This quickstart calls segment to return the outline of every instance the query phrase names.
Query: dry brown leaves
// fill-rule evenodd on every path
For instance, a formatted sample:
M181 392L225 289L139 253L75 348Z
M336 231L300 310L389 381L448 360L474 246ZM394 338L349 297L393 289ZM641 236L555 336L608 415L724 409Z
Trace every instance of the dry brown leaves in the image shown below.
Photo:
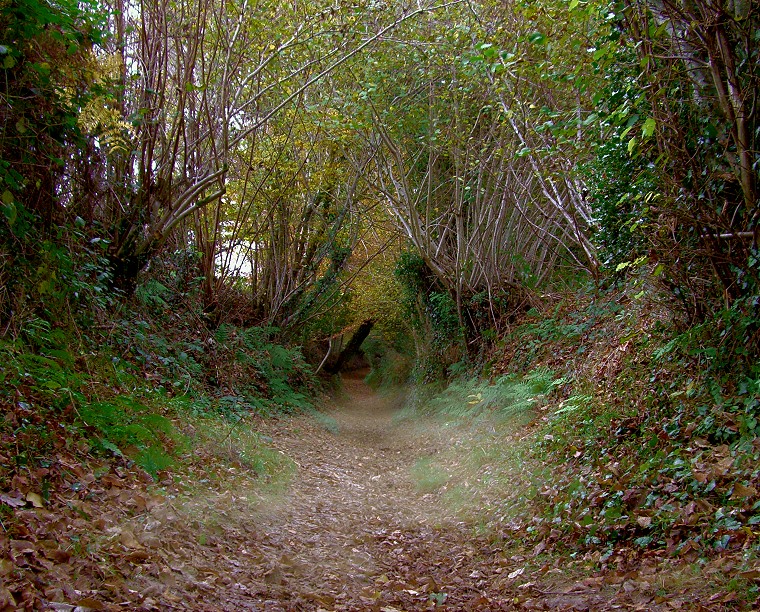
M180 489L170 477L154 484L142 473L117 462L82 461L82 455L60 453L50 468L54 485L44 496L40 477L19 474L0 495L4 529L0 536L0 610L22 609L83 610L300 610L393 612L407 610L613 610L719 609L731 605L729 593L702 604L688 593L667 588L658 564L626 567L621 560L616 571L596 575L560 556L547 557L541 545L525 551L505 532L499 537L476 533L474 526L460 519L438 491L418 490L410 475L417 459L433 456L453 445L467 446L466 433L428 423L393 423L393 400L374 396L359 380L347 380L348 396L331 412L340 427L336 435L307 417L258 423L277 448L297 462L298 473L285 491L263 491L252 476L224 465L225 473L189 491ZM208 463L209 474L223 466Z

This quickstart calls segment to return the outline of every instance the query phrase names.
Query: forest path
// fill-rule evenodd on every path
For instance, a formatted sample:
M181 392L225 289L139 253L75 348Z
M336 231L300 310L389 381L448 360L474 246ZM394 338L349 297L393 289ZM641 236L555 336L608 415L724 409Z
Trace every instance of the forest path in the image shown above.
M129 588L142 594L144 609L255 610L374 610L387 612L409 610L607 609L605 599L595 589L563 583L562 572L553 573L553 586L538 587L520 574L526 559L477 531L446 506L443 480L427 467L431 458L455 445L467 453L468 435L443 423L394 419L401 397L376 394L356 374L344 376L344 392L322 419L304 416L262 423L262 433L272 438L271 444L297 464L296 473L284 490L264 497L241 490L175 504L159 504L150 511L150 519L135 527L136 539L164 560L133 576Z

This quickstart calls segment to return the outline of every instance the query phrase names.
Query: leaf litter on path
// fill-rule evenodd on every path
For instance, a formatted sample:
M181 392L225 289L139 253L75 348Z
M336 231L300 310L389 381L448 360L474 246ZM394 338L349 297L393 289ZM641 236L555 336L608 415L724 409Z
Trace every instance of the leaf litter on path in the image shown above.
M449 503L446 478L419 487L419 466L450 449L467 451L469 432L430 421L393 421L398 398L375 394L357 377L345 377L346 393L329 412L330 426L308 416L257 422L257 430L298 467L287 487L265 491L244 469L228 468L224 474L208 474L209 484L182 491L170 478L160 483L162 495L151 494L146 482L122 472L99 477L100 497L72 499L66 516L51 513L38 497L6 491L0 499L15 513L26 513L27 537L13 540L0 536L0 548L13 562L0 564L0 609L68 606L107 610L386 610L540 610L677 609L692 604L687 597L657 598L651 576L637 572L588 578L567 565L554 570L541 560L542 549L524 551L507 537L481 532ZM60 533L76 529L80 549L61 549L54 543ZM30 593L30 574L46 585L36 600Z

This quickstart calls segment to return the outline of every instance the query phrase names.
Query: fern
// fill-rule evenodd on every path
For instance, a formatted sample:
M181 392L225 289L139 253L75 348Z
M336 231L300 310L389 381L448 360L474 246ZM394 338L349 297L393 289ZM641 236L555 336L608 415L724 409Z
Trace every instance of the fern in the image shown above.
M78 125L82 131L89 133L98 138L109 155L113 154L119 151L128 152L132 147L131 140L134 135L134 129L132 125L124 120L117 109L108 107L108 102L104 96L93 96L82 109L77 120Z
M250 327L242 331L242 339L243 345L246 349L254 351L262 350L267 343L271 335L272 328L254 327Z
M231 334L234 329L234 327L228 324L221 324L217 329L214 335L214 338L217 343L223 345L227 343L230 339Z
M28 353L23 353L15 356L9 363L9 367L15 367L17 376L21 378L26 378L34 381L31 386L33 390L51 393L61 389L76 390L81 386L81 380L79 376L63 366L56 360L49 357Z
M75 364L75 358L69 351L60 349L51 349L43 352L48 357L55 359L63 364L64 367L69 368L73 368Z
M29 342L33 345L39 347L48 345L52 329L51 324L46 320L36 317L32 317L24 322L22 330Z
M175 463L171 456L167 454L163 448L159 446L151 446L140 451L135 457L135 462L139 465L152 476L156 479L158 471L166 470Z
M424 413L433 414L456 419L480 419L487 415L501 419L514 417L532 410L542 397L551 392L563 379L555 379L550 370L538 369L522 378L511 375L499 377L493 384L475 379L465 379L452 382L448 387L420 404L419 410Z
M225 351L243 371L235 374L236 381L229 386L237 389L234 401L230 401L230 396L219 399L219 411L224 414L237 414L241 409L248 410L264 415L279 412L290 412L307 408L312 405L303 390L313 381L313 374L304 360L299 348L288 348L271 340L280 331L274 327L252 327L240 329L230 325L220 325L215 334L215 338L220 350ZM240 383L247 379L248 383Z
M182 437L168 419L151 411L149 407L131 397L121 396L107 402L99 402L81 405L79 413L85 424L96 429L103 436L96 440L101 449L124 455L131 446L138 451L131 453L135 461L154 477L157 471L168 468L173 462L165 443L182 446Z
M289 350L282 346L278 345L271 345L268 352L271 360L272 367L276 369L280 369L286 372L290 372L294 369L296 361L294 358L295 351Z
M144 305L151 308L164 309L169 308L169 304L167 301L171 294L171 290L155 279L150 279L138 286L135 292L136 299Z

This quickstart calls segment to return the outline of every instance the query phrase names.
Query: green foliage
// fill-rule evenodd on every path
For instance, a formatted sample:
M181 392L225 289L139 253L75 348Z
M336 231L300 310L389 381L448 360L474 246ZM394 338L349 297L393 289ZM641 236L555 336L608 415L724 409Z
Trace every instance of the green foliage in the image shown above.
M417 411L457 421L506 421L542 410L546 421L534 454L568 468L555 485L535 494L537 536L556 528L588 549L619 544L680 549L667 541L679 529L705 550L732 547L760 521L757 441L760 430L760 256L751 238L757 227L758 127L753 105L758 80L758 31L755 12L704 24L687 13L705 2L675 3L689 19L681 26L665 23L642 4L591 3L535 2L512 7L482 6L484 18L453 12L402 33L420 41L403 54L383 48L331 84L239 145L217 179L229 189L218 207L187 216L184 236L151 221L178 217L170 202L204 201L213 189L204 184L183 200L168 151L146 134L160 124L181 143L184 128L178 108L213 107L213 80L156 93L168 100L153 117L138 111L133 124L146 132L138 150L157 152L141 167L115 129L129 130L120 114L127 92L100 78L93 48L105 37L107 15L91 2L20 0L0 8L3 120L0 146L0 399L9 416L0 426L14 470L27 470L89 437L103 458L135 461L154 475L172 465L187 445L169 417L185 414L215 425L220 448L248 413L269 415L310 409L317 382L287 330L327 337L351 321L347 272L364 264L352 248L360 241L394 244L381 216L354 218L354 211L388 200L391 177L373 174L375 164L395 151L372 131L375 120L410 161L396 176L414 205L431 210L424 239L476 244L487 221L470 217L479 199L527 185L518 208L486 218L542 238L504 259L513 275L463 292L460 281L433 270L430 253L404 252L398 258L393 286L387 334L372 336L366 346L375 381L398 383L412 376L422 383L457 377L447 388L415 387ZM570 238L588 220L607 278L632 269L642 282L625 302L537 308L499 341L523 297L543 282L533 258L554 266L578 247L553 247L549 235ZM262 276L218 288L212 235L225 234L230 219L237 219L233 238L254 247ZM113 260L143 230L150 267L129 301L113 289ZM694 314L690 328L650 324L656 316L635 305L661 281ZM278 73L288 56L278 49L252 96L268 107L281 86L296 92L301 71ZM470 379L474 353L493 341L511 350L492 381ZM275 469L260 440L249 440L250 452L230 451L230 458L260 474ZM552 374L567 363L588 376L553 407L554 392L568 381ZM456 274L489 266L454 249ZM593 355L598 372L609 372L611 392L583 369ZM716 85L725 79L738 93L727 110ZM307 59L333 57L295 43L287 51ZM486 241L481 255L511 248L507 239ZM719 32L726 35L720 58L709 41ZM124 235L124 243L110 244L94 235ZM741 120L749 122L747 142L738 137ZM170 239L177 247L171 254L156 249ZM183 149L175 157L183 162L199 157ZM424 482L431 467L423 463L417 476ZM97 135L103 146L85 138L84 128ZM544 208L554 192L561 206ZM185 177L207 170L187 167ZM265 324L279 319L286 331ZM589 191L581 199L579 178Z
M597 42L598 48L594 53L595 70L605 76L603 89L594 93L593 102L594 110L583 122L594 127L585 140L591 148L591 158L579 164L578 171L587 190L586 197L592 207L595 220L594 240L598 248L601 263L609 269L614 269L619 263L641 256L647 247L647 234L651 232L650 209L660 196L655 164L648 157L649 148L642 146L653 137L654 121L649 115L649 105L644 92L638 62L634 51L619 40L619 30L615 27L611 32L603 34ZM614 16L615 23L622 25L622 16Z
M510 521L525 521L525 537L536 542L551 538L576 551L601 551L600 566L609 567L618 550L625 548L689 559L728 551L737 554L753 540L746 530L759 521L756 501L760 475L756 467L760 416L760 389L753 337L758 327L754 313L742 300L709 322L678 333L670 321L654 314L651 303L645 309L612 294L593 303L576 305L576 313L565 304L541 321L530 318L508 337L513 354L510 366L531 370L538 362L555 364L573 376L573 386L559 402L544 404L542 424L526 450L533 466L532 488L524 493L530 502L510 515Z
M345 299L341 291L340 276L346 266L351 254L351 248L342 245L335 235L347 212L343 210L337 217L335 227L330 230L330 239L323 249L329 263L324 273L319 276L309 287L305 292L297 291L298 300L285 306L294 311L289 323L294 327L304 324L316 315L326 312L331 313L335 312Z
M189 441L180 433L174 419L211 419L223 423L236 423L252 412L266 415L310 408L316 383L298 348L286 346L277 339L277 328L222 326L211 334L203 317L193 253L181 253L155 260L155 275L138 286L134 300L126 300L111 288L105 241L88 238L86 223L80 219L60 226L45 239L31 229L39 222L38 215L21 210L13 232L3 234L18 246L12 266L0 270L12 285L0 295L5 336L0 342L0 402L10 415L0 423L0 455L11 457L11 470L1 478L4 488L18 471L48 466L54 453L77 453L77 460L139 466L155 477L161 471L185 469ZM264 472L271 467L263 452L245 460ZM28 229L21 226L26 218L31 219Z
M6 100L10 103L9 114L3 124L3 138L0 147L0 191L3 195L5 217L11 227L16 226L16 212L22 207L38 212L49 225L52 220L54 206L53 179L61 174L64 163L64 145L78 138L77 111L88 93L83 88L91 46L102 41L106 26L104 14L95 2L49 2L37 0L20 0L4 6L0 12L0 27L3 43L0 47L0 68L4 72L3 87Z
M512 361L510 367L518 371L529 371L549 355L569 358L574 354L581 355L594 346L595 342L603 340L605 333L604 328L599 326L600 323L622 312L624 306L613 301L601 300L597 303L587 303L576 311L566 310L566 304L558 303L552 312L541 313L538 309L530 309L521 323L513 328L501 341L501 346L509 346L513 353Z
M35 455L31 458L26 451L17 455L17 463L32 466L37 461L44 461L46 454L59 444L61 435L74 436L85 434L77 428L96 432L96 446L102 450L130 457L155 477L157 470L167 468L171 460L169 456L183 447L183 439L168 419L132 396L119 394L108 401L89 402L86 398L95 383L90 374L76 371L77 361L67 348L51 348L49 338L41 348L44 355L26 352L17 345L5 343L0 348L0 355L5 364L0 380L4 391L0 396L0 402L16 405L28 416L14 434L21 449L27 442L35 447ZM49 429L49 422L72 428L54 431ZM59 340L60 346L65 347L64 338ZM49 328L42 326L43 331L49 332Z
M401 283L404 289L406 300L406 306L411 315L414 311L414 307L417 296L428 292L433 283L428 270L423 259L418 253L411 251L403 251L399 256L396 265L394 273Z
M437 340L456 338L461 332L458 316L456 310L456 305L451 295L447 292L432 291L427 296L428 316L431 322L436 335Z
M418 395L406 409L415 412L454 420L481 421L485 419L497 421L508 421L519 417L524 418L540 407L553 390L567 382L563 379L556 379L550 370L539 368L523 376L511 375L502 376L491 382L474 379L458 379L448 384L442 391L418 389Z
M654 352L655 360L672 362L687 359L695 359L706 377L710 392L717 396L724 392L736 392L747 387L746 380L751 380L760 375L760 369L756 358L760 345L758 334L760 327L760 312L758 312L758 296L753 295L733 302L730 306L719 311L709 320L689 328L683 332L673 334L666 343Z
M658 213L650 235L651 249L663 266L665 280L691 324L704 322L724 307L724 302L754 294L737 281L737 276L753 275L747 264L754 244L748 235L757 225L758 172L758 117L751 109L759 79L756 42L760 26L757 12L749 11L742 2L735 8L716 9L708 2L698 1L676 3L664 22L656 9L643 3L634 3L635 9L628 13L628 48L636 51L639 89L645 93L649 117L642 127L642 136L650 132L651 140L641 153L657 165L658 199L650 208ZM740 19L727 18L714 27L714 10L743 15ZM704 67L693 68L699 57ZM638 146L631 147L633 156L639 154Z
M261 327L239 328L225 324L216 329L215 339L234 360L234 364L243 371L236 373L239 380L235 384L239 390L240 396L231 396L235 400L227 400L227 405L248 407L258 413L267 414L300 411L311 407L310 390L314 388L315 382L311 368L306 364L298 347L288 348L276 342L275 338L279 330L273 327ZM244 371L249 375L243 376Z
M11 404L16 400L27 403L31 406L40 397L46 408L61 409L69 402L73 394L78 395L84 383L83 377L73 370L75 358L67 348L50 348L49 344L40 354L29 352L19 343L0 342L0 358L4 364L0 376L3 400ZM39 321L41 328L49 333L49 328L44 321Z
M618 264L640 256L646 252L650 207L656 197L656 184L652 167L639 157L631 157L623 140L617 134L613 134L608 141L599 144L595 150L595 157L581 170L589 191L588 197L593 205L597 229L594 234L594 240L599 249L600 259L607 268L614 271Z
M278 483L285 481L294 473L296 465L285 455L267 445L271 440L257 432L252 424L241 418L232 423L213 414L194 418L195 435L194 444L198 452L223 464L242 468L247 472L267 482ZM206 465L200 464L198 478L207 479L216 476L207 471ZM186 409L182 406L180 412Z
M423 493L428 493L436 490L440 488L448 482L449 478L448 474L443 470L433 464L431 458L427 457L417 460L411 470L411 476L416 488Z
M414 366L415 347L408 335L397 337L397 341L391 347L384 338L372 333L362 345L362 349L371 367L370 373L365 381L375 389L391 389L404 384L408 381ZM398 346L405 339L406 345Z
M465 333L460 323L456 305L450 293L442 289L420 255L412 251L402 252L397 261L395 275L402 285L402 308L413 329L417 356L415 375L422 382L429 382L443 379L447 374L447 368L462 360L466 353L464 349Z
M167 300L172 294L171 290L166 286L154 278L150 278L138 286L135 292L135 296L138 301L146 307L158 312L161 312L171 306Z
M139 465L155 478L158 471L166 469L173 464L171 455L184 447L183 438L174 427L171 421L135 399L127 396L118 396L109 401L88 403L79 407L78 414L85 426L94 428L99 436L96 440L97 444L102 450L130 456Z
M65 322L88 328L92 326L96 317L114 305L115 294L109 289L108 266L101 241L88 241L81 223L60 226L51 231L49 239L43 239L31 229L40 220L36 214L25 212L24 218L29 224L22 228L18 222L13 233L4 235L0 225L0 250L4 239L8 253L7 257L0 257L0 277L6 284L0 291L0 321L11 336L25 340L31 346L37 348L59 345L65 333L63 329Z
M696 549L709 551L742 542L740 531L751 523L750 499L758 473L751 465L758 453L752 447L758 431L754 429L758 400L748 396L736 411L703 407L699 408L695 402L674 402L675 406L663 406L663 398L673 394L655 393L657 398L644 399L647 409L641 412L596 401L589 395L574 395L560 405L535 452L543 461L548 454L558 463L568 463L573 467L554 479L550 495L536 495L533 500L541 509L546 523L554 523L573 540L575 547L614 547L617 543L632 542L636 547L666 549L676 555ZM717 512L706 512L705 508L722 508ZM586 528L579 531L573 526L579 524Z
M112 359L115 367L121 372L135 374L141 370L150 373L150 378L165 388L177 392L187 392L190 388L199 387L199 379L203 373L201 362L205 355L204 347L196 342L172 342L172 338L166 336L163 330L159 329L149 321L142 319L134 319L130 317L115 321L115 326L120 332L111 339L115 354Z

